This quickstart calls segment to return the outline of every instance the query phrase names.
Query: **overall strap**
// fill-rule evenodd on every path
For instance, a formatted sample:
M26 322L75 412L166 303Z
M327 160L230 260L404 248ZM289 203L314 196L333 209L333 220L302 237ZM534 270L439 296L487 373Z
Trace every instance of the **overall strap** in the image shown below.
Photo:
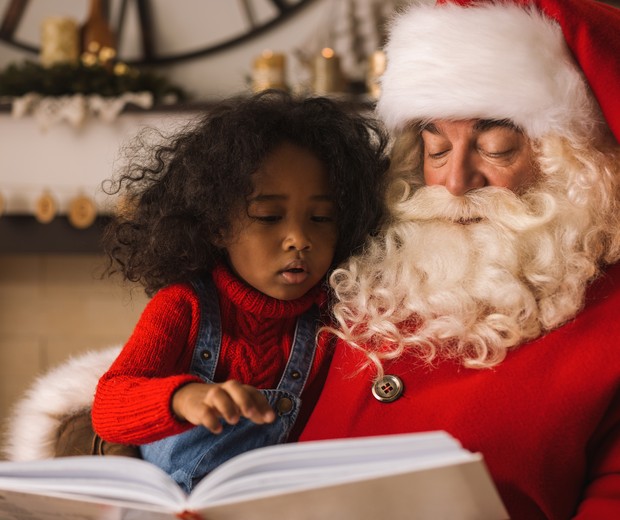
M190 371L206 380L213 381L221 347L221 324L217 290L211 276L207 278L194 280L191 284L198 295L200 310L200 318L198 335L192 358Z
M318 329L320 314L318 306L315 304L302 314L297 320L295 333L290 355L281 379L277 388L280 390L285 390L299 396L303 390L311 370L316 350L316 333Z

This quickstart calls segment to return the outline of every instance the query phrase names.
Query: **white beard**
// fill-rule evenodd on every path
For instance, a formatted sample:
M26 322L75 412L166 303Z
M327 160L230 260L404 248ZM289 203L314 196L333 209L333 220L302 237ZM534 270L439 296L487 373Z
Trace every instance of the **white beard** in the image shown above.
M584 251L583 239L590 225L589 210L568 203L565 196L539 190L519 196L505 189L487 188L470 192L464 197L454 197L442 187L423 187L393 207L394 220L379 237L371 241L366 252L335 272L331 279L339 301L333 310L341 330L339 335L356 346L370 352L370 358L398 357L406 350L431 361L438 355L460 359L467 366L492 366L504 358L508 349L558 326L573 317L582 307L587 283L597 272L597 259Z

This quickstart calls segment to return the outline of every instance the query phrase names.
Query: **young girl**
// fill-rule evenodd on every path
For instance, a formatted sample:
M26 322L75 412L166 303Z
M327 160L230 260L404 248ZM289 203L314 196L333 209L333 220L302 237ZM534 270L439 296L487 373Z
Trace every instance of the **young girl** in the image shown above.
M329 358L324 339L316 337L318 325L325 316L326 293L323 284L330 269L359 248L378 223L381 214L386 138L378 125L324 98L297 99L273 90L247 98L235 98L216 105L198 124L165 143L150 147L120 176L113 192L122 193L125 204L108 229L105 246L111 261L109 273L119 271L126 280L141 283L151 298L121 354L99 381L93 407L93 426L100 437L109 442L140 445L141 456L166 470L187 491L216 465L246 450L295 439L321 388Z

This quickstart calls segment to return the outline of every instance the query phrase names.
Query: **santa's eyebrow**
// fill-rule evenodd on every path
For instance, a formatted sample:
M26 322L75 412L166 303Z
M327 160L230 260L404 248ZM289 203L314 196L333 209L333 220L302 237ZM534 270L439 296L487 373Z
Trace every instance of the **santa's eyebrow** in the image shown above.
M519 132L522 131L514 122L508 119L497 120L493 119L478 119L474 125L473 129L479 132L488 130L495 127L503 127L512 129ZM420 132L426 131L436 135L441 135L435 124L431 122L427 122L420 125Z
M491 119L479 119L474 125L474 130L479 131L485 131L497 127L502 127L509 128L518 132L521 132L521 129L512 121L508 119L497 120Z
M436 135L439 135L440 133L435 124L431 122L425 122L420 125L420 132L425 131L432 133Z

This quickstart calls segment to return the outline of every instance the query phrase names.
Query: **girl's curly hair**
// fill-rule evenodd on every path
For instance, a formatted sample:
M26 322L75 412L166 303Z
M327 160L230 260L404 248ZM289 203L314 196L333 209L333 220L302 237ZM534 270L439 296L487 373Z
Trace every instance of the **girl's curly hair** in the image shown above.
M130 150L131 156L126 166L106 189L107 193L120 195L121 206L104 233L104 249L109 258L106 274L120 272L125 280L141 283L149 296L167 284L186 281L210 271L226 255L216 240L230 230L232 209L245 204L253 189L252 175L259 169L267 155L282 142L287 141L310 150L325 164L338 213L339 239L335 253L334 266L360 248L367 235L375 230L383 213L384 174L389 166L386 152L387 137L378 121L363 116L341 103L321 97L299 99L280 91L268 91L248 97L233 97L209 109L203 118L171 137L148 144L143 140Z

